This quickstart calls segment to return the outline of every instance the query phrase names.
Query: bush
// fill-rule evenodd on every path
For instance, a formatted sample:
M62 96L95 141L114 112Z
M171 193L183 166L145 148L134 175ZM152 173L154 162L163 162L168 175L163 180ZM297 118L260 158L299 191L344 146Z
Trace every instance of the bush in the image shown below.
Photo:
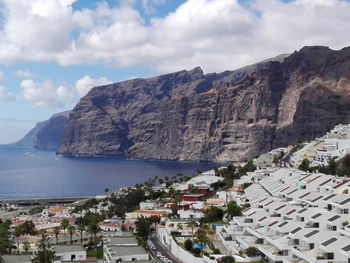
M184 248L188 251L192 251L191 250L193 246L193 244L191 240L190 239L186 239L188 240L185 240L184 244Z
M310 161L307 159L303 159L301 163L298 168L300 170L305 171L309 171L310 167Z
M255 257L260 255L260 253L258 249L254 247L250 247L245 250L245 254L249 257Z
M225 256L221 258L219 262L222 263L235 263L235 259L231 256Z
M200 257L201 250L198 248L192 248L191 251L194 255L198 257L199 255Z
M215 248L213 250L213 254L221 254L221 251L219 249Z

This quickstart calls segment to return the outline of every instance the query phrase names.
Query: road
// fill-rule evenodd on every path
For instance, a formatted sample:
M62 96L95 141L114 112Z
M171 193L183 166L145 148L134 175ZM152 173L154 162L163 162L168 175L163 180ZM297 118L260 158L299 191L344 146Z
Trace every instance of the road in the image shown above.
M157 257L155 254L158 252L161 252L163 256L167 257L167 258L172 260L175 263L185 263L180 260L176 258L177 257L172 254L171 254L169 250L163 245L161 243L153 234L149 239L151 240L157 249L157 252L156 250L154 254L153 250L152 252L155 258L157 258L157 261L160 262L161 262Z

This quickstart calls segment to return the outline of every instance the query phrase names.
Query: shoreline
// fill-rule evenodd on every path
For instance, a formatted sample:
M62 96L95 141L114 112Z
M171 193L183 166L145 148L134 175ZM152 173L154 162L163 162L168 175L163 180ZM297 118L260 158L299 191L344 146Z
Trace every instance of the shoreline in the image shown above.
M26 206L36 205L47 204L66 204L73 203L79 201L83 201L95 197L93 196L82 196L78 197L63 197L43 198L30 198L24 199L26 198L20 199L0 199L0 205L5 204L15 205Z

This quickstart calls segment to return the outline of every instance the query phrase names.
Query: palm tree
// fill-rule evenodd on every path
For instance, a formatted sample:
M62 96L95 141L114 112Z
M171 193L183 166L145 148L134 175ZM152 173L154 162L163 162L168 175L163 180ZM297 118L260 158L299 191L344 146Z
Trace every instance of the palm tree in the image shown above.
M67 219L63 219L60 224L61 227L64 231L64 236L65 242L66 244L66 230L69 225L69 221Z
M99 231L99 228L97 224L95 223L91 223L88 227L88 232L91 236L91 241L93 236L95 240L96 238L96 236Z
M203 245L208 243L209 241L209 239L204 232L201 231L199 235L197 236L198 242L199 242L201 246L200 247L201 250L203 250Z
M192 220L188 222L187 223L187 224L190 228L191 226L192 234L192 239L193 241L194 233L194 228L197 227L197 222L193 220Z
M75 227L73 225L69 225L68 227L68 231L70 236L70 244L74 243L72 241L72 237L75 231Z
M22 227L20 226L16 226L14 229L14 235L16 238L17 250L17 254L19 254L19 237L22 235L23 231Z
M26 241L24 242L23 243L23 247L25 252L27 253L29 250L31 246L30 242Z
M78 225L78 229L80 233L80 240L82 245L83 240L83 236L81 235L83 235L83 231L85 231L85 226L83 224L79 224L81 225Z
M55 236L56 240L56 246L58 243L58 238L60 231L60 227L56 226L58 227L54 227L53 232Z

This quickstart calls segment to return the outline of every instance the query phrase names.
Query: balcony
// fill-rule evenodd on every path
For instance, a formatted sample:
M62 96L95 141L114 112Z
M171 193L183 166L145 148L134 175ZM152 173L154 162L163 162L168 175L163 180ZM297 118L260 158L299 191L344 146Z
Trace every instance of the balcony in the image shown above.
M284 256L282 254L281 256L281 251L280 251L273 246L269 245L258 245L258 247L259 251L265 255L265 256L274 261L283 261Z
M316 261L315 257L311 256L305 253L308 251L310 251L310 248L305 246L293 246L295 247L291 247L291 252L297 257L306 261L307 262L313 263L316 262Z

